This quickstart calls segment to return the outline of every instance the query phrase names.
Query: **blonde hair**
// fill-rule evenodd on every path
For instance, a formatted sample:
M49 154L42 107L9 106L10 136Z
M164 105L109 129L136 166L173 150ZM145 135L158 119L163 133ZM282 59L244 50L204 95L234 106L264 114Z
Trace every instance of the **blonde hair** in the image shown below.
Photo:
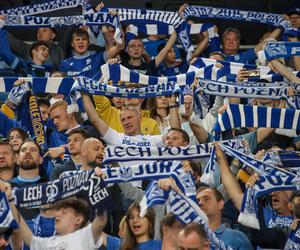
M50 112L54 109L60 106L64 106L67 111L68 103L64 100L59 100L57 101L50 106L49 111Z

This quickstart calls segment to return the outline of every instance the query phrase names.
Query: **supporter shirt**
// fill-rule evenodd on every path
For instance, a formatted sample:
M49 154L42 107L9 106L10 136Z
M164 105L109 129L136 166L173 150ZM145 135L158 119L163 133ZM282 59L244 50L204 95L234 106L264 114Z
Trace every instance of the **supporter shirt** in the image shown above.
M107 57L106 59L106 54L103 52L88 51L83 55L79 56L75 55L62 61L60 67L59 66L60 71L66 72L69 76L75 76L79 75L84 76L91 78L99 71L101 66L106 63Z
M149 62L151 63L141 62L143 63L139 66L133 66L128 63L128 55L127 57L123 54L121 57L121 64L127 68L135 72L146 75L157 75L157 69L159 68L156 68L155 61L154 59Z
M256 53L255 53L254 49L250 49L239 53L235 55L226 55L225 60L225 61L234 62L242 63L247 64L255 64L255 61L257 57Z
M182 63L176 66L173 66L169 67L163 64L160 65L158 69L158 75L161 76L172 76L185 73L187 72L189 65L185 62Z
M33 250L42 250L40 249L47 250L59 249L70 250L91 250L98 249L101 245L101 240L99 239L95 245L93 236L91 224L89 224L89 225L81 229L69 234L62 236L53 236L48 238L34 237L33 238L30 245L30 249Z
M165 40L150 40L146 38L144 40L143 38L144 46L144 47L146 51L151 58L152 59L154 59L157 54L157 49L160 44L165 44L168 42ZM176 54L176 58L178 59L182 59L181 58L180 52L176 45L173 45L174 50Z
M136 249L141 250L161 250L161 241L153 240L149 240L145 242L143 242L138 244ZM119 250L120 248L121 243L121 239L119 238L108 235L107 238L107 249L112 250Z
M129 136L122 133L119 133L114 130L110 128L109 128L107 132L102 138L107 144L116 145L139 146L137 147L163 147L162 135L143 135L141 134L133 136Z

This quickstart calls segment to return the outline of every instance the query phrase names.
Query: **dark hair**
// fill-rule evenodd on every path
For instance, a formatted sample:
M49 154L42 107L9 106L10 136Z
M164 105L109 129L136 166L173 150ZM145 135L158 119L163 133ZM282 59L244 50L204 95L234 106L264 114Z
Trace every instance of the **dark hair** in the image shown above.
M164 42L160 44L157 48L157 54L159 54L160 53L163 48L164 50L164 48L166 45L166 43Z
M89 138L89 134L88 134L87 130L86 130L82 128L76 128L74 129L70 129L72 130L68 131L67 136L69 137L74 134L80 134L84 139Z
M78 28L73 31L71 41L73 41L74 37L77 36L82 37L86 37L89 41L89 35L87 31L83 29L79 28Z
M218 202L220 201L224 201L224 197L222 193L218 190L215 188L210 188L206 186L202 186L198 188L197 193L198 195L198 193L203 191L204 190L208 189L212 191L215 197Z
M170 128L168 131L168 133L172 131L177 131L181 133L184 141L188 143L188 144L190 143L190 139L188 134L184 129L178 128Z
M300 190L294 190L289 198L289 201L292 202L294 201L292 200L296 197L300 197Z
M121 250L131 250L136 248L138 243L132 231L131 230L129 223L130 217L133 210L138 210L140 213L140 206L138 202L133 202L128 209L126 215L126 225L128 229L126 232L125 238L123 240L120 247ZM148 219L149 223L148 234L149 232L149 236L152 240L154 237L154 229L155 217L155 213L153 209L151 208L146 210L148 211L147 212L145 216Z
M55 208L58 210L64 208L70 208L74 210L76 214L77 215L81 215L83 218L83 220L80 226L80 228L83 228L88 223L89 219L90 211L89 206L85 200L79 198L72 197L59 201L55 204Z
M48 99L44 98L40 98L38 99L37 100L38 106L45 105L49 107L50 107L50 103Z
M163 238L163 229L164 225L165 227L169 227L169 228L173 227L174 223L177 221L175 215L171 214L173 213L169 213L167 214L166 214L160 222L160 235L162 240Z
M46 46L49 50L49 44L47 42L43 41L37 41L33 43L32 44L29 50L31 58L33 57L33 55L32 51L36 49L40 46Z
M184 227L183 232L184 236L188 236L189 235L193 232L194 232L198 235L201 240L206 241L208 240L207 234L205 230L204 230L202 225L197 223L192 223L188 224Z
M13 149L10 143L6 140L0 140L0 146L9 146L12 151L13 151Z
M39 151L40 156L42 152L40 145L39 147L39 145L35 140L28 138L20 145L20 150L21 148L25 143L30 143L28 142L35 144L37 147Z
M157 108L157 104L156 97L151 97L147 99L147 103L146 105L148 110L150 110L150 118L151 118L156 120L157 118L161 121L159 122L163 122L163 118L159 113L158 115ZM169 113L169 107L165 108L167 109L167 113Z
M28 135L26 131L21 128L13 128L9 130L8 134L8 138L9 142L11 140L9 139L12 132L14 131L18 131L20 135L22 140L25 141L27 138L28 140Z

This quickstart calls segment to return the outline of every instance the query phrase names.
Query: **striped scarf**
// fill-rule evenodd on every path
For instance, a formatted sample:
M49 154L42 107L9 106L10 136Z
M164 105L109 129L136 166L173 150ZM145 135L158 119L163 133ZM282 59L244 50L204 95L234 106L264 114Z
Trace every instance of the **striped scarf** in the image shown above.
M180 221L183 224L196 223L201 225L207 233L210 244L210 249L219 249L226 250L232 249L225 245L223 241L218 238L211 230L208 225L208 219L204 212L200 208L198 204L192 199L183 193L178 193L171 189L170 191L164 191L159 188L156 182L152 182L148 187L142 200L140 204L141 209L140 216L144 216L149 208L155 205L162 204L166 204L170 208L170 212L175 215L176 219Z
M296 175L288 171L279 168L262 161L257 160L252 157L245 154L229 147L225 145L220 144L221 149L227 154L239 160L247 166L251 168L260 175L259 179L253 187L246 189L242 203L242 205L239 217L239 222L247 226L254 228L259 229L259 223L257 217L257 198L264 195L271 193L269 192L284 190L295 190L296 186L295 184L300 181L296 177Z
M300 122L299 118L300 110L291 109L285 108L276 108L260 106L256 106L242 105L230 104L227 108L223 114L218 116L218 120L215 127L215 132L218 133L227 130L235 128L246 127L252 127L256 128L260 127L275 128L288 129L292 129L296 130L300 129Z
M191 43L191 39L190 38L185 20L181 18L177 12L163 11L158 10L136 9L120 8L115 9L118 13L121 22L134 24L135 25L141 23L154 24L158 24L158 26L163 26L165 30L169 33L169 25L174 26L178 36L184 48L187 53L187 58L190 58L193 50L194 49Z
M268 42L264 49L263 48L263 53L259 53L260 59L261 60L265 60L270 61L274 59L283 57L284 58L288 58L294 56L299 56L300 54L300 42Z

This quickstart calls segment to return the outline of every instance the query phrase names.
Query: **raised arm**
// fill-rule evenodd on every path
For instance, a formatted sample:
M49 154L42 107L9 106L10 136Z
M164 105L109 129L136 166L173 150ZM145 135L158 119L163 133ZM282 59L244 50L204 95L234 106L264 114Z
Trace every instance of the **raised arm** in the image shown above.
M175 30L174 30L172 34L169 38L165 46L155 58L155 65L157 68L164 59L168 52L173 46L176 41L177 37L177 34Z
M181 123L179 114L178 110L178 106L176 102L176 95L172 95L172 96L167 98L170 114L170 124L171 128L175 128L180 129L181 127Z
M96 244L101 236L102 239L102 245L105 246L106 246L106 235L103 231L104 228L107 222L107 212L105 211L104 210L103 214L99 215L96 216L92 223L92 231L95 245Z
M84 108L88 116L89 120L96 129L97 129L101 136L104 136L107 132L109 128L107 124L100 118L99 117L90 98L87 94L83 93L81 93L82 95L82 97Z
M14 219L18 222L19 226L19 231L22 239L28 247L30 244L33 238L33 234L20 214L14 204L14 200L12 196L11 187L9 183L2 181L0 181L0 189L1 191L6 193L7 198L9 202L9 205L13 215Z
M219 167L221 176L222 182L226 191L233 202L236 208L240 211L243 198L243 193L240 187L240 186L232 174L230 170L226 155L225 154L221 149L218 143L216 143L215 146L216 154Z
M288 79L290 82L295 83L300 83L300 78L294 75L292 71L291 71L284 65L280 62L277 60L275 59L270 61L271 65L273 66L275 70Z

